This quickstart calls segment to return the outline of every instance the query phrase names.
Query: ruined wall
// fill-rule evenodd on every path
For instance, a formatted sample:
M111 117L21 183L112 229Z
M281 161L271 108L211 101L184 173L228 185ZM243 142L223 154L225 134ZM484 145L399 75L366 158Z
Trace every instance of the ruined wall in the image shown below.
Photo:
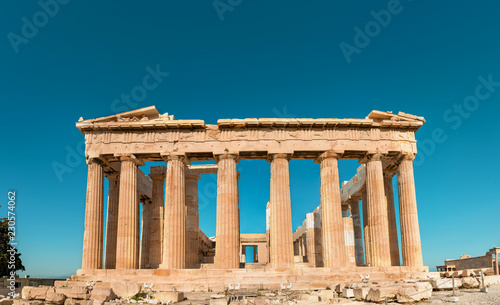
M488 268L492 268L493 264L493 259L490 254L485 256L475 257L460 259L445 260L445 265L448 266L456 266L457 271L458 270L471 269Z

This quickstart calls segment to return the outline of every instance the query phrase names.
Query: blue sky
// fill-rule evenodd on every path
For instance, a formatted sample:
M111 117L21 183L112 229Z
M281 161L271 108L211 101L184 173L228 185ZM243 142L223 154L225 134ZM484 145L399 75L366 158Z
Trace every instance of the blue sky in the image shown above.
M43 1L35 2L3 1L0 5L0 98L2 104L1 161L1 214L6 216L7 190L16 190L17 239L27 275L36 276L66 276L80 269L87 169L81 150L82 134L74 127L78 117L93 118L115 114L115 110L155 105L161 113L168 112L180 119L201 119L213 124L220 118L272 117L302 117L363 118L372 110L401 111L425 117L427 122L417 133L419 153L415 162L415 176L424 263L432 268L447 258L456 258L463 254L482 255L491 247L500 245L498 230L500 140L497 122L500 97L500 44L498 38L500 4L496 1L471 2L408 0L339 2L335 1L215 1L122 1L119 5L97 1ZM265 232L265 205L269 195L269 164L263 161L241 161L240 197L241 233ZM311 161L293 160L290 164L293 228L297 228L308 213L319 204L319 166ZM209 235L215 235L215 176L205 176L200 183L200 226ZM137 89L151 69L161 71L162 75L154 89L146 91ZM353 160L341 160L340 179L349 180L359 164ZM65 173L54 171L54 164L64 165ZM133 96L128 106L121 95Z

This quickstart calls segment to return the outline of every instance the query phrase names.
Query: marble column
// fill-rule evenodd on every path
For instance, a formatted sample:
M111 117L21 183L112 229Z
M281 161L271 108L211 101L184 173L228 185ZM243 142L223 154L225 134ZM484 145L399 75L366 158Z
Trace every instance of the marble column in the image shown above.
M201 179L199 175L188 171L186 173L186 268L200 268L199 251L199 224L198 181Z
M370 253L368 253L371 257L370 261L372 266L390 266L391 264L389 237L389 228L387 210L387 203L385 195L383 171L381 157L380 153L368 156L367 167L367 176L366 185L368 201L369 203L367 207L367 216L371 244L370 247Z
M150 254L150 242L151 222L151 218L152 204L150 200L143 200L142 207L142 226L140 258L140 269L146 269L150 268L150 262L149 264Z
M217 205L216 228L216 238L215 267L221 269L235 269L239 268L240 246L240 237L238 185L238 180L236 166L238 158L237 154L224 154L215 156L218 165L217 182Z
M143 164L134 155L127 155L120 158L121 162L119 196L118 223L117 235L116 264L116 269L139 269L139 260L140 224L139 195L137 187L138 173L138 166Z
M359 199L352 199L349 204L350 212L353 222L355 242L356 256L355 254L356 260L356 266L360 266L364 265L364 257L363 242L361 222L360 216L359 205Z
M403 266L423 266L423 262L420 237L416 199L413 166L414 155L410 155L404 157L399 166L398 183L399 196L400 218L401 232L402 250Z
M117 235L118 215L119 193L119 173L115 172L106 174L109 183L108 190L107 220L106 229L105 263L105 269L115 269L116 265L116 255Z
M270 202L269 200L266 204L266 237L267 255L267 262L269 265L270 261L270 253L271 255L270 246L270 213L271 211L270 206Z
M372 266L371 259L371 254L370 245L371 245L369 229L368 220L368 211L367 213L368 205L368 199L366 189L362 191L362 204L363 220L363 224L365 256L365 265L370 266Z
M184 269L186 263L185 252L186 247L185 243L186 235L186 216L185 193L185 166L188 161L184 156L176 155L171 155L166 157L167 161L166 186L165 197L165 206L163 248L163 260L160 268L165 269Z
M342 210L340 194L340 187L338 171L338 155L332 152L324 152L315 162L320 162L321 174L321 225L322 233L323 259L324 267L329 268L347 266L344 234L344 230L342 216Z
M354 230L353 219L350 217L343 217L344 241L345 239L345 249L346 265L349 266L356 266L356 254L355 241Z
M397 228L397 223L396 218L394 198L392 180L392 173L384 173L384 183L385 193L387 204L387 210L389 230L389 238L391 262L391 266L400 266L399 246Z
M306 240L307 246L306 251L307 261L311 267L324 267L323 258L322 239L321 218L320 213L313 212L306 214Z
M307 233L306 233L302 235L301 241L302 251L301 249L302 253L302 257L303 256L307 258Z
M293 246L293 237L291 215L291 202L289 180L289 154L274 154L269 156L268 160L271 164L270 199L270 252L271 264L272 268L286 268L293 267L294 263Z
M88 166L87 192L86 197L85 222L84 238L82 260L82 269L101 269L103 260L103 179L104 179L102 162L98 159L88 159Z
M240 259L240 263L246 263L246 246L242 246L241 251Z
M495 252L495 259L494 263L495 269L495 275L500 275L500 270L499 270L500 268L498 260L498 252Z
M163 228L164 206L165 172L165 167L158 166L156 167L151 167L149 176L152 180L152 200L150 229L149 248L149 260L150 268L155 269L159 268L162 261L163 239Z

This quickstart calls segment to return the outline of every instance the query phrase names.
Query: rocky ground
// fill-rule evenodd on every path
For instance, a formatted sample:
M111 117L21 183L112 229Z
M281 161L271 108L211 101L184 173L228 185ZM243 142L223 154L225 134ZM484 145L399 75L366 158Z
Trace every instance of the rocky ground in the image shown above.
M385 304L395 304L399 303L414 304L442 304L446 303L463 304L500 304L500 276L484 276L484 285L488 287L486 292L481 292L482 282L479 277L445 278L440 278L425 280L414 280L410 279L376 282L330 284L328 289L324 289L308 291L300 290L273 290L233 288L224 292L195 292L155 291L149 290L136 283L113 282L109 283L87 283L86 285L70 287L65 286L57 287L47 286L31 287L27 286L22 289L22 298L10 299L0 297L0 305L114 305L129 304L142 305L183 304L230 305L309 304L372 304L376 303ZM453 299L452 287L456 287L455 294L458 300Z
M452 302L453 292L448 290L442 291L433 291L431 299L423 300L414 304L448 304L471 305L500 305L500 283L489 287L486 294L479 289L457 289L455 295L458 299L458 302ZM258 305L271 304L312 304L353 304L366 305L374 303L356 301L351 299L340 298L336 298L329 301L318 301L314 297L317 293L311 292L310 297L299 295L292 296L288 298L282 295L270 296L260 296L251 300L236 300L228 304L254 304ZM185 300L176 304L194 305L211 304L211 305L222 304L226 304L224 299L213 299L209 300ZM388 301L387 304L400 304L393 301ZM211 297L207 295L206 298Z
M456 304L470 305L474 304L474 305L478 304L482 305L491 304L500 304L500 285L496 284L489 287L487 293L481 292L480 289L462 289L456 292L456 296L460 299ZM453 294L449 291L434 291L431 300L426 303L437 304L449 303L450 296Z

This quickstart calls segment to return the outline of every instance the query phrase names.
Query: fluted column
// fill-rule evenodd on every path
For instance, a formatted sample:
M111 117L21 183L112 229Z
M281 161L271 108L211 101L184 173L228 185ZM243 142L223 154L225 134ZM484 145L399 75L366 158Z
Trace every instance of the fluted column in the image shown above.
M151 215L152 205L150 200L144 200L142 204L142 227L140 257L140 268L145 269L150 268L149 257L150 259L150 243L151 221Z
M290 155L286 154L274 154L269 157L271 164L270 199L270 252L271 266L274 268L288 268L294 265L292 226L291 215L291 203L289 179L289 161Z
M306 214L306 253L308 264L312 267L324 267L323 258L322 240L321 223L321 214L318 212L314 212Z
M100 160L96 159L88 159L88 170L87 189L85 215L85 226L82 259L82 269L102 269L103 253L103 181L103 168Z
M158 166L156 167L151 167L149 176L152 180L152 199L150 228L149 249L149 260L150 268L155 269L159 268L162 261L163 237L164 198L165 180L165 167Z
M186 177L186 268L200 268L199 249L199 231L198 188L198 181L201 179L199 175L191 172L187 170Z
M414 155L409 155L402 160L399 167L398 181L400 214L401 234L402 245L403 265L406 266L423 266L423 262L420 237L416 199L413 166Z
M117 234L118 216L119 194L119 173L107 173L106 176L109 182L108 187L108 197L107 214L106 235L105 258L105 269L115 269L116 265L116 256Z
M371 244L370 237L368 222L368 211L367 213L368 205L368 199L366 191L366 187L362 192L362 204L363 220L363 224L365 256L365 265L370 266L372 266L371 257L372 257L370 247Z
M369 204L367 210L370 239L371 243L370 248L371 262L372 266L390 266L391 264L389 237L389 230L387 210L387 203L385 195L383 171L382 167L381 154L370 155L367 162L367 178L366 183L367 195Z
M371 257L370 250L370 228L368 225L368 197L366 194L366 185L365 188L361 193L361 204L363 211L363 231L365 250L365 265L367 266L371 266L371 260L370 262Z
M391 266L400 266L399 246L397 228L397 223L396 218L394 198L392 180L392 173L384 173L384 183L385 193L387 204L387 210L389 230L389 239L391 259Z
M345 239L345 249L346 265L349 266L356 266L356 256L355 241L354 230L353 219L350 217L343 217L344 241Z
M139 257L140 253L139 249L140 237L140 224L139 195L137 187L137 179L138 166L143 164L134 155L125 155L120 157L121 163L119 197L118 222L116 264L116 269L139 269Z
M164 233L164 240L163 259L161 269L184 269L186 262L185 256L186 220L185 189L185 166L188 161L184 156L172 155L166 156L167 164L165 202Z
M224 154L216 156L216 160L218 165L217 184L217 206L216 229L216 240L215 267L222 269L234 269L239 268L240 254L240 234L238 198L238 182L236 164L238 156L234 154Z
M322 233L323 259L324 267L330 268L335 267L347 266L344 234L344 229L342 217L342 210L340 194L340 188L338 170L338 155L332 152L324 152L315 162L320 162L321 172L321 225Z
M353 220L354 235L355 239L355 244L356 256L355 254L356 261L356 265L360 266L364 264L364 255L363 244L362 231L360 215L359 206L359 198L357 199L352 199L349 204L350 212L351 216Z
M495 271L495 275L499 275L500 273L500 269L499 271L500 267L498 261L498 254L499 253L495 252L495 259L494 263Z
M267 262L269 265L270 261L270 252L271 254L270 247L270 211L271 213L270 206L270 202L269 200L266 204L266 236L267 254Z

